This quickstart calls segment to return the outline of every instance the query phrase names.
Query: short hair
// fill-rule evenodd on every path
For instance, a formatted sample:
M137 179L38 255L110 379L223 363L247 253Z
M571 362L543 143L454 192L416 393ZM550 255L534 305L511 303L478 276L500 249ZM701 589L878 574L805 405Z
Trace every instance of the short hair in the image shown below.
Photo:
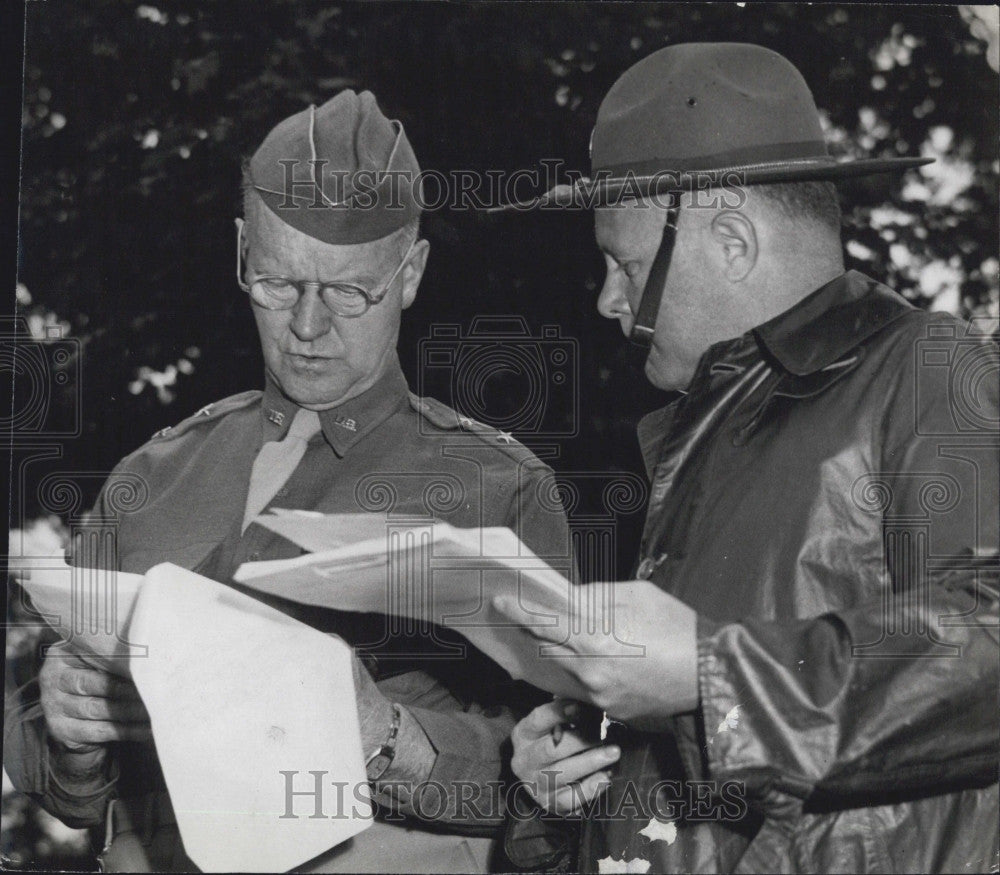
M242 165L242 171L240 189L241 194L243 218L246 223L250 223L262 200L256 189L249 172L250 162L249 158L244 158ZM420 214L388 236L399 241L399 252L401 257L420 234Z
M833 181L806 181L748 185L747 194L752 199L760 198L771 210L781 213L784 218L795 222L810 221L840 235L842 217L838 193Z

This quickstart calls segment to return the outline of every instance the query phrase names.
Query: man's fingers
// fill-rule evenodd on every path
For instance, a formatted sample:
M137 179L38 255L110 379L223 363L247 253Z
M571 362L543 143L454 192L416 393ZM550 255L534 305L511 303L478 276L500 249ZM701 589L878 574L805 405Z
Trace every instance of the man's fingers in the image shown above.
M558 771L566 759L594 747L596 743L571 730L566 730L557 746L550 734L526 743L518 743L515 739L515 748L511 763L514 772L521 780L535 780L540 773Z
M51 722L48 729L53 737L64 744L74 745L106 744L111 742L128 741L149 741L153 739L150 725L142 723L118 723L107 721L89 720L67 717Z
M139 701L138 692L131 681L102 671L86 668L65 669L59 676L57 686L61 691L77 696L95 696L112 699Z
M562 760L549 767L538 768L528 776L521 775L515 765L515 772L524 782L529 792L542 807L550 811L568 812L576 809L570 804L574 799L574 794L581 794L582 802L592 798L609 778L608 770L620 757L620 749L615 746L603 746L590 749Z
M557 744L555 739L550 735L535 742L538 748L535 752L535 756L543 760L546 765L552 764L561 768L563 761L583 751L589 750L599 746L600 742L593 738L589 738L577 731L571 729L563 732Z
M62 709L66 716L75 719L129 723L149 723L149 715L140 699L113 699L94 696L65 696Z
M557 700L537 707L526 716L515 728L520 738L526 741L531 741L549 735L553 729L557 726L571 722L579 713L579 707L577 703L564 700Z
M589 775L581 781L560 788L554 795L549 805L548 810L564 816L578 813L582 807L607 789L611 782L608 772L601 771Z
M551 793L571 783L578 782L597 771L608 768L620 759L620 749L615 746L601 746L586 750L563 759L553 765L551 769L541 770L538 778L541 793Z
M511 596L502 595L493 597L492 604L497 611L520 625L522 630L539 639L547 642L558 643L566 638L564 622L551 623L552 618L559 620L564 619L550 609L539 605L524 602Z

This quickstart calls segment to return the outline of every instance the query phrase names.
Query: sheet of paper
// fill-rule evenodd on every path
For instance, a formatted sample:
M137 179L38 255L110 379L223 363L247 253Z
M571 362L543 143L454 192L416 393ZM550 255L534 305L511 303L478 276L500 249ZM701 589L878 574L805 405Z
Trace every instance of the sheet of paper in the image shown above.
M312 552L319 552L361 542L384 538L386 534L386 519L384 514L325 514L313 511L273 508L267 513L254 518L254 522L286 538L306 550Z
M552 649L522 628L538 623L554 627L564 623L573 594L572 584L523 545L509 529L458 530L440 523L402 538L395 547L384 539L281 561L248 563L239 568L234 579L248 587L302 603L345 611L387 613L434 623L458 632L512 675L556 694L580 698L584 691L566 667L552 659ZM493 596L512 595L519 603L542 606L542 612L525 609L522 624L513 622L492 608Z
M147 657L133 660L132 675L151 718L157 754L164 773L187 855L204 871L284 871L301 864L365 829L371 822L370 806L354 790L366 782L352 677L350 648L342 641L316 631L240 593L177 566L161 564L148 571L129 628L130 639L147 647ZM311 793L320 786L320 818L316 818L316 795L289 796L288 790Z
M142 648L129 640L126 630L143 578L139 575L109 570L73 567L58 557L18 556L10 559L11 572L21 584L35 608L47 623L62 633L63 641L52 648L50 653L78 656L97 666L127 677L129 656L143 654Z

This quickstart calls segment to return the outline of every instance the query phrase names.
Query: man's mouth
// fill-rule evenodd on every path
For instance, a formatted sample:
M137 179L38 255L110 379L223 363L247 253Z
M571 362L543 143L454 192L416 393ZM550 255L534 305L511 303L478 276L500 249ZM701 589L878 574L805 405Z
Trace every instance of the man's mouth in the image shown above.
M318 370L324 368L333 360L333 356L326 356L307 353L294 353L290 352L285 354L287 359L293 368L305 370Z

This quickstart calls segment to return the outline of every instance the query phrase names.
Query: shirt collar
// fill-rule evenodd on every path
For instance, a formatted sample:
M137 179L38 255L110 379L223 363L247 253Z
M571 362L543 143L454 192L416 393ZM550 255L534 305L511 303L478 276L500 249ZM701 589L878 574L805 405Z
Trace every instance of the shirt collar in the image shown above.
M756 339L786 370L797 376L804 376L821 370L858 346L881 328L914 308L892 290L859 272L851 270L824 285L781 314L752 330Z
M402 405L408 401L409 388L396 356L376 382L365 391L335 407L318 412L324 437L337 454L341 456L395 412ZM265 387L261 411L264 442L284 439L299 405L284 395L269 375Z

